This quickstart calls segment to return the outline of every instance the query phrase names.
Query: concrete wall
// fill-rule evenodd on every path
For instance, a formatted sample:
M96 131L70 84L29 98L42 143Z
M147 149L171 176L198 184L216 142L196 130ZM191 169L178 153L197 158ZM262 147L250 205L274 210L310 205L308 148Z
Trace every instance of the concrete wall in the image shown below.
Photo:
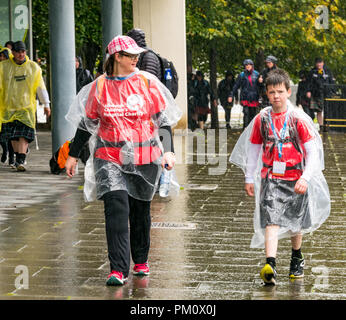
M133 0L133 14L134 28L141 28L146 34L147 45L162 56L174 62L179 78L179 91L176 100L179 106L184 113L182 118L176 128L187 128L187 84L186 55L186 34L185 11L185 0ZM125 34L128 30L124 30Z

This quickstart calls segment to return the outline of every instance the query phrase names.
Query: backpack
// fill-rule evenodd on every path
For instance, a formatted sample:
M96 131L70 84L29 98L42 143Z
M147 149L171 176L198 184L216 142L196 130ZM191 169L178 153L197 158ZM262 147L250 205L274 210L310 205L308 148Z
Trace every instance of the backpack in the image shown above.
M160 79L163 84L168 88L174 98L177 98L176 97L178 93L178 75L173 63L173 62L169 61L155 52L149 49L148 51L150 51L154 53L158 58L160 62L161 70L161 74ZM142 60L145 54L145 52L141 57L139 62L138 63L139 67L142 63Z
M61 173L65 171L65 165L68 155L70 149L70 145L73 141L73 139L70 141L66 141L53 155L49 162L50 168L50 172L53 174L59 175ZM83 147L80 154L80 158L84 165L85 165L90 155L89 147L87 142Z

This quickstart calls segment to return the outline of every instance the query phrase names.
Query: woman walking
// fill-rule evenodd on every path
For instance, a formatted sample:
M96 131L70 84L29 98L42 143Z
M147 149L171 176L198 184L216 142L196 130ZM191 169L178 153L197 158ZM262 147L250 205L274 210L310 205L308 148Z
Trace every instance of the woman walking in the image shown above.
M66 118L78 127L65 165L68 176L72 177L75 173L79 152L88 140L91 154L85 168L85 180L84 193L87 201L92 201L96 198L104 201L105 220L110 272L106 285L121 285L127 282L130 265L130 251L134 265L133 274L138 275L149 275L148 257L150 244L150 204L156 190L163 166L171 170L175 163L171 126L175 125L182 114L169 91L155 76L136 68L139 54L146 50L139 47L132 38L125 36L117 36L108 44L106 61L104 67L104 74L82 89L72 105ZM128 218L130 222L130 237L128 226Z

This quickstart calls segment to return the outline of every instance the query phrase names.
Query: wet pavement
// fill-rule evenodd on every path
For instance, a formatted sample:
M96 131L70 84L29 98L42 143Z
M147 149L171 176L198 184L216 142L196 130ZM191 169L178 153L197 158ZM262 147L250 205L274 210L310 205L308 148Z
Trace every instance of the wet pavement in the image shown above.
M176 151L179 155L176 171L181 188L179 197L173 199L161 198L156 195L152 203L152 217L151 246L149 258L151 273L149 277L140 278L130 275L128 284L122 287L106 287L105 281L109 271L102 202L84 203L82 194L83 168L79 168L79 175L72 180L63 175L50 175L48 165L51 152L50 132L43 131L38 133L39 151L32 142L26 172L18 173L7 167L0 167L0 299L95 299L192 300L199 299L222 300L257 299L261 300L282 299L346 299L346 156L345 149L346 133L323 133L326 165L325 175L330 188L332 207L331 215L320 229L304 237L303 247L306 263L304 279L290 282L288 275L291 249L289 240L280 240L277 260L278 274L278 285L274 287L264 287L259 276L259 272L265 261L263 249L251 249L249 245L253 233L252 218L254 207L254 200L246 196L243 190L243 173L227 160L241 131L237 129L216 131L216 144L214 150L205 141L212 141L214 133L195 132L188 138L184 131L176 131L175 136ZM201 154L201 145L205 151ZM192 141L195 146L190 148Z

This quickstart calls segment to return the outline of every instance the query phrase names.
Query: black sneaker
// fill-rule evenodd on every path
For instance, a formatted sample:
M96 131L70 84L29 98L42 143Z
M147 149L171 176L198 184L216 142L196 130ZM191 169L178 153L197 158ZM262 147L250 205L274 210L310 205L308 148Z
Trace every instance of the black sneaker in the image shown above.
M276 280L277 274L276 267L268 263L261 269L260 276L265 283L266 284L276 285Z
M304 257L301 258L293 257L291 259L290 265L290 269L289 276L291 279L300 278L304 277L304 270L305 262Z
M16 168L18 172L22 172L26 171L26 169L24 165L24 161L19 160L19 161L15 163Z
M26 163L26 155L24 154L19 153L18 155L17 153L16 160L16 165L15 163L17 170L17 171L21 172L26 171L25 165Z

